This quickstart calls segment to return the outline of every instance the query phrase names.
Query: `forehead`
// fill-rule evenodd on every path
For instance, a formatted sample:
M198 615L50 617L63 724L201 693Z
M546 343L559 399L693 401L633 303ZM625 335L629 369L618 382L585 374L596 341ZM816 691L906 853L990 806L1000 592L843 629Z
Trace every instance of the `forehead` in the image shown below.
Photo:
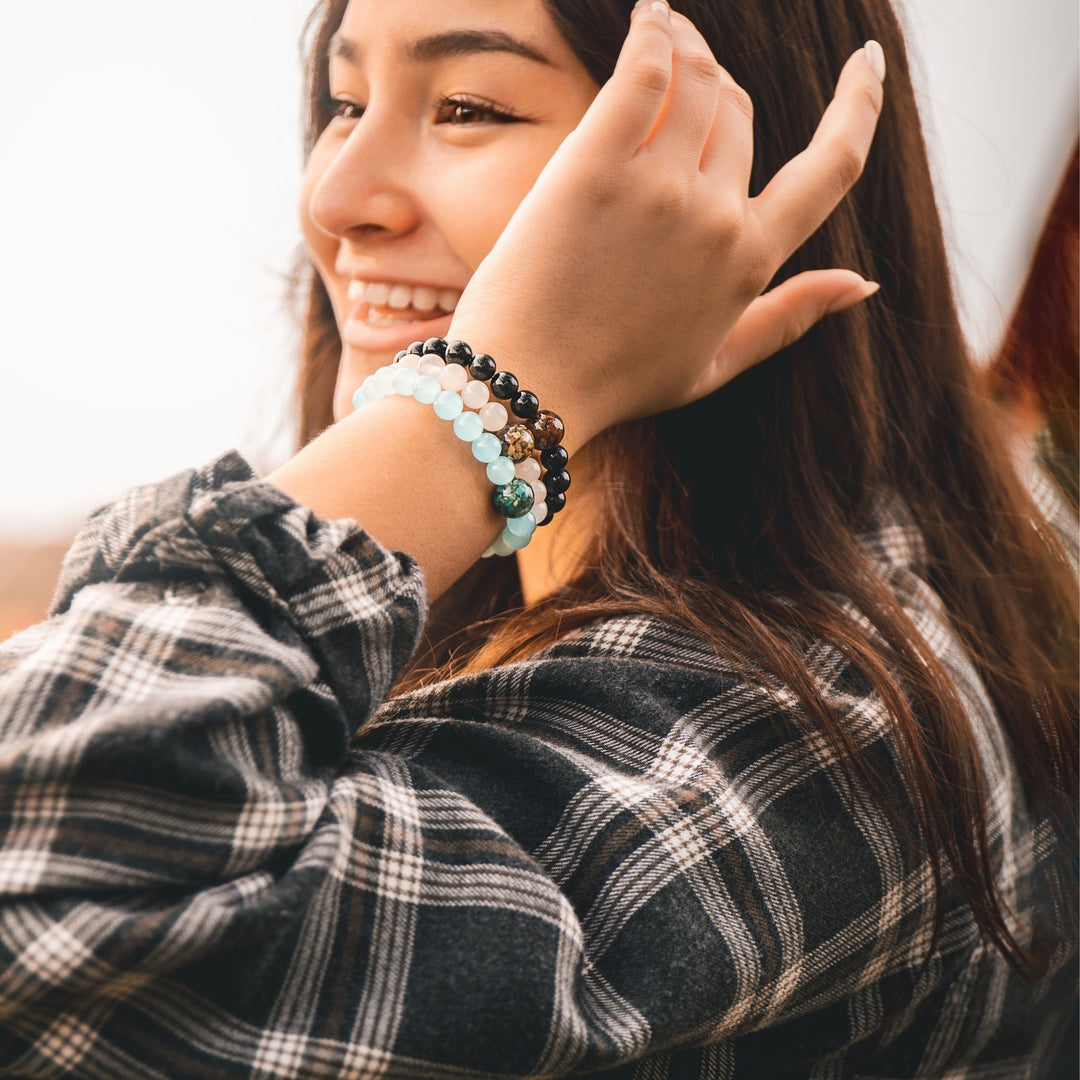
M486 54L491 58L515 55L519 60L548 65L557 69L573 69L580 64L557 29L543 0L349 0L341 24L330 45L330 55L358 65L378 59L395 60L406 63L430 63L451 56Z

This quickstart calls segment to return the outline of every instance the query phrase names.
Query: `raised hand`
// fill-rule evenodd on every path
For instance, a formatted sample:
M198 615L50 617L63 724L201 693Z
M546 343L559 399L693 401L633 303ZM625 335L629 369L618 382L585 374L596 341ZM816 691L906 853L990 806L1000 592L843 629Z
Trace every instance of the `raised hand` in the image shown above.
M615 422L670 409L704 396L798 336L824 314L864 298L875 289L851 271L835 269L800 275L762 297L761 293L778 268L823 222L861 174L880 112L884 66L876 42L856 52L843 67L833 99L808 147L780 170L757 198L748 197L753 152L752 103L714 57L692 23L659 2L637 7L618 65L575 131L562 144L474 275L457 309L450 333L484 349L524 377L565 419L577 445Z

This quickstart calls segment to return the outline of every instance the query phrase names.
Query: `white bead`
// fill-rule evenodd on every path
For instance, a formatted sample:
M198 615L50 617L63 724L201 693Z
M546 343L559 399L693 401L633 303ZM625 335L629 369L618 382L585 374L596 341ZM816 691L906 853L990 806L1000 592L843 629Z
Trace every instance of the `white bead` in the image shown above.
M500 534L491 546L496 555L505 557L513 554L514 550L508 545Z
M396 373L393 368L388 365L379 369L374 376L374 383L376 391L380 396L387 396L394 393L394 377Z
M492 401L484 405L479 410L479 414L486 430L492 432L502 430L508 423L508 414L506 408L500 402Z
M445 366L444 360L436 354L431 353L422 355L419 361L417 369L421 375L430 375L435 377L439 376Z
M541 475L542 470L539 462L536 458L529 456L517 464L515 470L516 476L530 482L539 480Z
M467 382L461 393L464 405L469 409L478 410L489 400L489 392L486 382L474 379Z
M537 503L545 502L547 493L545 485L541 481L538 480L529 482L534 492L534 505Z
M445 389L453 391L459 391L463 389L468 381L468 375L463 366L456 364L446 364L438 374L440 385Z
M414 370L418 368L420 357L414 354L408 353L399 362L400 365L406 367L414 369Z
M531 513L532 512L538 526L545 520L548 515L548 509L545 501L534 503Z

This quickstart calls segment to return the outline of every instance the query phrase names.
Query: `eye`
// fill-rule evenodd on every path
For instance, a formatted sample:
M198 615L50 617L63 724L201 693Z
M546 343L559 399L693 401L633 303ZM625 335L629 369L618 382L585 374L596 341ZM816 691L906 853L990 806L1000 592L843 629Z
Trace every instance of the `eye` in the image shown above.
M333 118L340 118L348 120L355 120L360 118L364 111L364 107L353 102L327 97L324 101L325 106Z
M519 119L513 111L498 106L487 100L462 95L455 97L443 97L437 102L436 122L459 126L484 123L512 123Z

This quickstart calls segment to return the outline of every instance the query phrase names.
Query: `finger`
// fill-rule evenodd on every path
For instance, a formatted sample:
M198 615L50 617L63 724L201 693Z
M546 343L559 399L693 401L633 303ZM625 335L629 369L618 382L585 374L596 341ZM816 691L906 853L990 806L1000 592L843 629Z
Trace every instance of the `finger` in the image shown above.
M705 143L715 119L722 80L724 74L703 37L691 21L684 16L673 12L671 18L671 30L674 48L673 55L671 85L652 129L645 140L645 145L666 157L689 160L694 170L698 167Z
M630 27L611 78L602 87L577 128L581 136L608 155L624 159L632 157L642 145L653 128L662 109L672 81L673 42L670 12L663 0L637 5L633 14Z
M880 45L869 43L849 58L841 73L834 96L807 148L781 168L761 194L751 201L752 210L760 219L763 234L773 238L778 247L772 253L776 266L780 264L818 228L853 185L861 173L874 135L883 99L883 83L871 66L875 55L880 56ZM872 45L878 51L872 55L869 51Z
M824 317L861 302L878 291L880 286L849 270L833 269L800 273L759 297L748 306L722 346L718 374L726 381L798 340Z
M730 185L744 197L748 194L753 161L753 105L748 93L721 67L721 81L712 125L701 156L699 167L710 179L718 190Z

